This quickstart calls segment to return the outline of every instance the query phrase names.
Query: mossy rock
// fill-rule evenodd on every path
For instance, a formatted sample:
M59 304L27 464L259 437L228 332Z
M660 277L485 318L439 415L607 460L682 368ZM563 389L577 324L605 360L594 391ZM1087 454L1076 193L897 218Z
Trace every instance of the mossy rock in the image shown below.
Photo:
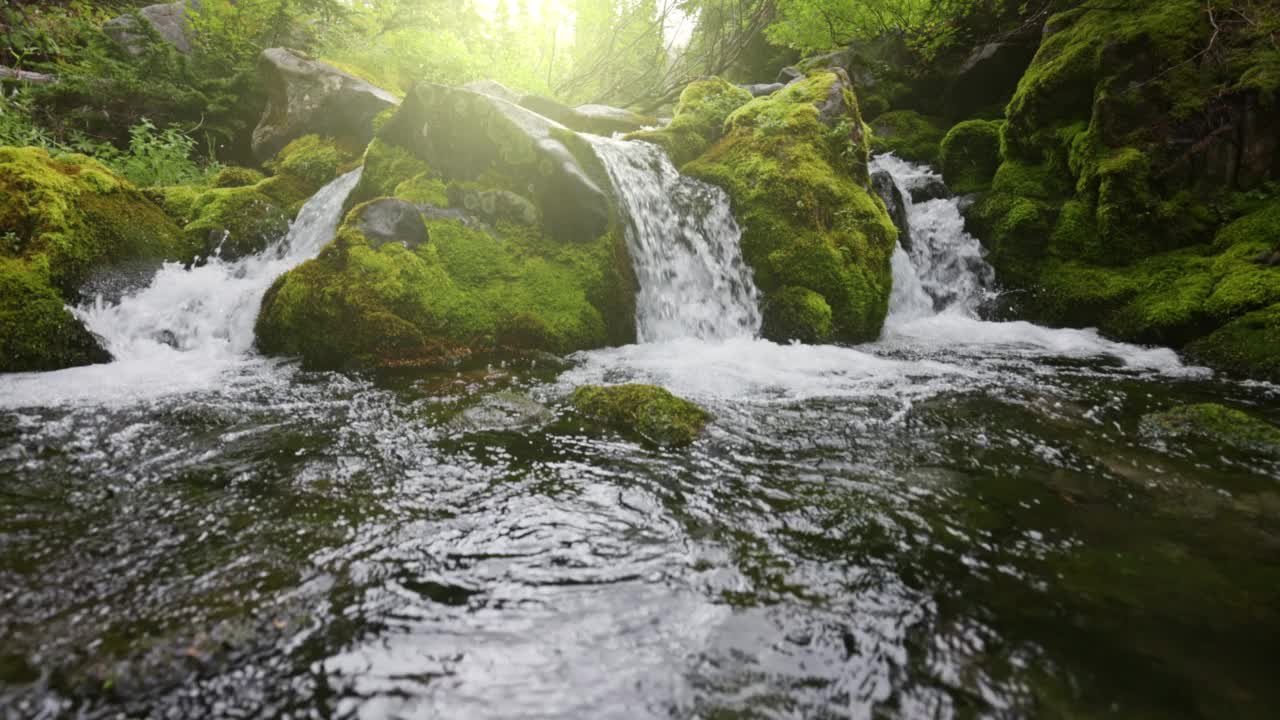
M778 342L798 342L816 344L827 342L832 334L832 310L824 298L816 292L800 287L786 287L772 294L763 311L762 337Z
M650 385L630 384L614 386L583 386L574 391L569 401L577 411L590 418L624 432L633 433L654 444L665 447L682 447L694 443L712 416L696 404L675 396L665 389Z
M958 194L982 192L989 189L1000 164L1000 135L1002 121L968 120L955 125L942 140L939 149L939 160L944 180L951 191Z
M1209 335L1194 342L1187 349L1187 353L1191 359L1219 369L1241 375L1280 383L1280 302L1266 308L1243 315L1222 326Z
M754 99L730 115L725 124L726 136L683 169L685 173L725 188L731 198L734 214L743 229L742 251L768 306L774 295L789 287L804 288L820 296L832 312L831 339L847 343L877 339L887 311L891 281L890 260L898 233L881 200L869 191L867 141L857 104L844 73L819 71L772 95Z
M222 168L209 182L211 188L233 188L254 185L266 178L261 172L253 169L233 166Z
M943 119L923 115L912 110L898 110L880 114L870 125L872 129L872 150L876 153L892 153L898 157L910 161L931 164L938 164L940 145L949 127Z
M682 91L671 122L664 128L636 132L628 135L627 139L647 142L663 147L674 166L679 167L695 159L722 136L725 121L731 113L752 100L752 93L717 77L692 83Z
M80 285L97 269L125 261L182 259L187 255L177 227L162 209L131 184L91 158L77 155L52 156L40 148L0 148L0 344L0 372L52 369L102 361L110 358L63 306L77 302Z
M266 294L255 331L262 352L300 356L306 366L319 368L437 366L470 356L508 350L534 350L562 353L634 341L634 280L621 236L611 232L589 242L563 243L546 235L539 227L505 222L489 228L457 212L439 212L427 205L423 214L429 241L410 249L400 242L372 242L359 231L364 211L379 201L355 207L339 230L337 240L316 257L281 277Z
M259 252L285 236L292 220L305 202L323 186L354 166L352 154L331 140L311 135L299 138L288 144L268 166L275 174L268 178L259 177L251 184L214 184L213 188L191 197L189 193L175 188L160 190L166 208L176 215L180 212L187 221L183 229L189 247L206 256L216 253L225 259L235 259ZM252 174L236 173L240 180L252 179Z
M1203 440L1273 457L1280 458L1280 428L1242 411L1214 403L1206 403L1176 407L1170 410L1145 416L1142 421L1143 429L1151 434L1172 439L1194 439Z

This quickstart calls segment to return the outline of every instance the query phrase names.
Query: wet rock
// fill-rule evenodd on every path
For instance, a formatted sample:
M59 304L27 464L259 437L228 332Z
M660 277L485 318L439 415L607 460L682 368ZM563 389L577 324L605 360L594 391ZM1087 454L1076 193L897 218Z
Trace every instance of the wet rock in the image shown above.
M332 137L356 147L365 147L373 137L373 118L383 111L399 104L398 98L388 92L326 64L284 48L270 48L261 54L258 65L267 90L268 100L264 113L253 133L252 145L255 156L264 161L273 156L292 140L311 133Z
M605 136L621 133L633 132L656 124L656 119L623 109L604 105L589 104L571 108L549 98L538 96L525 96L519 101L519 105L576 131Z
M539 218L537 208L531 201L516 193L505 190L482 190L455 184L448 187L448 198L452 206L462 208L489 223L503 221L526 225L537 225Z
M911 238L909 218L905 198L890 173L884 170L878 170L871 174L871 187L883 201L895 226L899 232L899 242L907 251L911 251Z
M519 104L523 96L519 93L507 87L496 81L488 79L483 79L469 82L461 86L462 89L491 96L512 103Z
M452 431L461 433L491 431L532 430L543 428L555 419L555 414L544 405L523 394L504 391L485 396L477 403L463 410L449 425Z
M421 81L415 87L383 129L379 137L406 149L438 173L462 181L475 180L490 171L503 175L528 188L542 210L543 224L551 235L564 240L594 240L607 232L611 211L607 174L588 144L563 125L527 109L492 96Z
M946 92L944 104L951 117L969 117L991 107L1002 106L1011 98L1019 82L1035 55L1038 45L1033 39L1015 38L1008 41L987 43L975 49L961 65L952 79Z
M1241 411L1214 403L1179 406L1167 411L1144 416L1141 424L1143 431L1149 435L1178 440L1205 440L1280 459L1280 429L1272 424Z
M927 175L914 179L908 189L913 203L921 203L933 200L950 198L952 195L943 179L935 175Z
M181 54L190 54L192 50L187 15L189 7L199 8L198 0L180 0L172 3L150 5L139 9L138 14L160 38L171 45ZM125 48L130 55L139 56L145 50L146 36L136 25L136 19L131 15L123 15L110 20L103 25L103 32Z
M377 248L390 242L398 243L409 250L428 243L429 235L422 214L417 206L406 201L394 198L385 198L368 203L361 209L356 227L364 236L371 247Z
M586 386L578 388L570 397L570 404L583 415L625 432L631 432L656 445L672 447L687 446L696 440L712 416L699 406L676 396L662 388L650 385L631 384L614 386Z
M785 87L785 83L781 82L763 83L739 85L739 87L751 93L752 97L760 97L769 95Z
M116 304L125 297L147 286L161 265L159 260L131 260L97 268L91 271L79 290L79 296L82 302L94 302L100 298L103 303Z

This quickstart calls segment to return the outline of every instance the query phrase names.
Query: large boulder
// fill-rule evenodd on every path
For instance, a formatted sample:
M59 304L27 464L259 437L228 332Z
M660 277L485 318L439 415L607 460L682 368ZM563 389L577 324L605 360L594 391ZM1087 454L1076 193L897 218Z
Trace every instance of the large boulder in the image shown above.
M939 145L939 156L942 175L948 188L955 193L964 194L984 191L989 188L1000 163L1000 132L1002 123L997 121L969 120L957 124L946 135Z
M869 190L868 141L847 74L839 70L815 72L773 95L754 99L734 111L724 123L725 137L684 168L684 172L722 187L729 193L735 215L742 227L742 251L764 296L765 330L778 329L775 340L803 339L860 342L878 338L887 309L891 282L890 260L898 234L882 201ZM804 328L795 328L797 318L804 320Z
M636 131L657 124L657 120L628 110L599 104L587 104L571 108L549 98L536 95L524 96L519 102L521 106L553 120L575 131L605 136Z
M663 128L632 133L628 138L652 143L663 148L677 168L696 158L722 136L725 120L729 115L752 99L751 93L720 78L711 78L692 83L682 91L672 121Z
M607 174L588 144L565 126L529 110L493 96L426 82L416 84L398 111L385 123L378 138L404 149L431 168L455 181L479 181L488 173L509 178L515 190L530 193L540 209L546 230L551 236L567 240L591 241L608 232L612 211Z
M1280 206L1272 192L1238 193L1280 176L1279 128L1250 122L1252 108L1280 103L1280 85L1274 81L1274 46L1266 32L1242 26L1240 33L1216 33L1202 3L1191 0L1123 4L1102 9L1086 5L1050 18L1041 45L1009 105L1000 138L1000 163L987 194L967 211L968 226L990 251L988 257L1015 302L1018 316L1053 325L1096 326L1117 339L1193 347L1198 358L1221 367L1268 375L1280 350L1262 349L1275 330L1265 321L1267 309L1280 300L1280 270L1252 261L1275 246ZM1213 57L1189 63L1213 45Z
M400 103L393 94L326 64L285 48L272 48L262 51L258 64L267 92L267 106L252 136L252 150L259 160L266 161L275 155L289 142L304 135L317 134L334 138L354 149L366 146L374 134L373 121L378 114Z
M192 50L188 12L199 7L199 0L179 0L176 2L146 6L137 11L137 15L142 19L159 38L171 45L181 54L190 54ZM146 34L138 27L136 18L131 14L117 17L103 24L103 32L124 47L130 55L140 55L145 51Z
M440 365L471 356L513 351L562 353L634 341L636 283L604 169L589 144L563 126L492 95L420 83L366 149L363 176L348 201L352 206L333 243L318 256L281 277L265 296L256 329L259 348L265 352L299 356L307 367L384 367Z
M194 251L183 244L177 226L156 206L132 185L92 159L76 155L53 157L39 148L0 148L0 372L48 370L109 360L110 356L64 306L82 301L79 290L94 271L113 264L136 260L188 259Z

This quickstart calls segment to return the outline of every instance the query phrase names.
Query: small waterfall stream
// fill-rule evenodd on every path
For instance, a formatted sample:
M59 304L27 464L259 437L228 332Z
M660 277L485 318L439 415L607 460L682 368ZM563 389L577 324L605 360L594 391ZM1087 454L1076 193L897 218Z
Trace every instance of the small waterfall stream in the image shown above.
M637 336L642 343L691 338L711 340L753 336L760 329L759 293L740 251L741 232L731 213L729 199L723 190L680 174L661 149L650 144L592 137L591 142L608 170L626 219L626 236L640 288L637 300Z

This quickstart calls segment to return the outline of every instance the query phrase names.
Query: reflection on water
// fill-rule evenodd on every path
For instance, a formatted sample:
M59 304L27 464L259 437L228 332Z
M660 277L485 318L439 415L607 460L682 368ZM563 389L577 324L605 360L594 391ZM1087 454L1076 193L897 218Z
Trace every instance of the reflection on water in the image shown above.
M986 716L1261 717L1278 701L1267 652L1280 633L1280 467L1274 459L1169 443L1139 432L1141 415L1176 403L1216 399L1280 417L1280 391L1214 380L1171 357L1079 335L991 339L983 346L956 346L945 329L916 327L858 349L777 346L753 341L638 346L581 355L570 371L496 367L365 379L273 368L198 394L5 410L0 421L0 706L15 717L112 714L476 717L949 717ZM704 440L682 453L648 449L588 425L557 404L577 383L654 380L705 402L717 417ZM556 410L549 426L472 426L459 421L479 399L497 393L525 395ZM979 324L963 333L1009 334L1017 329Z

